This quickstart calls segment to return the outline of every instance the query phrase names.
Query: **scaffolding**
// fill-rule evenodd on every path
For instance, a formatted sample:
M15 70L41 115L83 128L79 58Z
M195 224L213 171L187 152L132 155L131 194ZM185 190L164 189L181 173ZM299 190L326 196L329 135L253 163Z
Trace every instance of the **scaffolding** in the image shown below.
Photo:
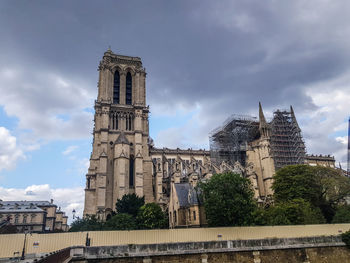
M347 176L350 177L350 118L349 116L348 129L348 147L347 151L348 149L347 156Z
M272 120L270 124L271 128L271 137L270 142L271 150L271 154L274 160L275 165L275 169L277 170L287 165L299 164L303 164L305 160L306 151L305 150L305 145L301 133L301 131L294 115L293 109L291 107L291 111L280 111L278 110L274 112Z
M225 121L223 125L217 128L210 133L209 139L211 160L216 163L219 164L224 161L232 166L237 161L241 163L244 167L246 160L246 154L248 143L254 140L259 137L259 123L256 117L253 117L245 115L233 115Z

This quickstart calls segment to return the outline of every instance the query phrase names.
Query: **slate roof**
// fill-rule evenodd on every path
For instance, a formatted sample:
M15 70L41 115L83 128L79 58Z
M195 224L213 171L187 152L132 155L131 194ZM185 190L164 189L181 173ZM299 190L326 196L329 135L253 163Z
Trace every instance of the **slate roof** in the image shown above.
M45 211L37 206L39 205L34 203L43 203L47 201L44 201L18 201L0 201L0 213L5 213L24 212L43 212ZM46 203L50 204L49 202Z
M188 183L176 183L178 184L174 184L176 193L178 197L180 207L187 207L191 205L197 205L198 203L197 193L195 189Z

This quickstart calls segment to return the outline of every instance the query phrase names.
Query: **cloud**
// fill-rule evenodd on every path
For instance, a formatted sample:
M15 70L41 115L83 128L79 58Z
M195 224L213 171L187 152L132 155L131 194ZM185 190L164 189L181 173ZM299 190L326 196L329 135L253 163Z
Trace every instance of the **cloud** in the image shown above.
M347 136L342 136L344 137L336 137L335 139L336 141L341 143L345 145L349 144L348 143L348 139Z
M72 146L68 146L62 153L64 155L68 155L70 154L77 149L78 149L78 146L74 145L70 145Z
M84 12L80 12L82 1L72 1L42 5L38 3L20 4L14 1L2 5L0 21L3 40L0 44L1 50L7 50L0 55L0 93L0 104L5 106L6 114L19 118L19 128L23 131L29 129L36 138L45 140L89 138L92 127L92 115L83 109L92 106L97 91L96 84L98 77L96 68L103 52L109 44L116 53L141 57L147 70L147 98L153 116L167 116L171 119L179 108L187 111L200 110L185 124L173 124L155 136L155 144L170 147L201 147L208 144L208 134L232 114L244 114L257 115L257 102L262 101L265 112L272 113L275 108L286 108L293 105L305 137L308 149L312 153L335 154L337 159L344 160L343 145L334 138L343 136L346 126L344 116L349 113L347 108L350 61L350 30L349 1L312 0L278 1L273 0L259 1L248 0L226 1L175 1L165 4L128 1L128 3L110 1L107 8L93 1L84 1ZM16 17L15 22L10 22L12 17Z
M17 117L19 121L19 128L23 130L29 130L38 138L46 140L59 139L72 139L88 137L92 127L92 114L83 110L84 108L92 106L93 94L88 93L89 90L84 88L84 83L70 79L66 79L59 74L48 71L40 72L38 71L16 67L16 69L4 68L0 71L0 92L3 94L0 98L0 104L4 106L4 109L7 115Z
M16 137L12 136L10 133L10 131L3 127L0 127L0 171L6 169L11 169L15 167L16 163L19 159L21 159L25 158L23 151L18 147Z
M83 187L67 188L51 188L49 184L45 184L43 185L31 185L24 189L16 188L8 188L0 187L0 199L7 201L25 200L30 201L50 201L50 199L53 199L55 204L63 210L69 218L69 222L72 222L72 210L75 209L76 211L76 216L82 217L83 213L84 199L84 191Z

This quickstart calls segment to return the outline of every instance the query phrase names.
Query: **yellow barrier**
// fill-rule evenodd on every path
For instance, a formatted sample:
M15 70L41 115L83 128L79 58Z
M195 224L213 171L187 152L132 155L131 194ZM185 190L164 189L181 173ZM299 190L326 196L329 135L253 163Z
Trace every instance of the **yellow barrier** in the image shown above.
M39 253L46 253L62 249L71 246L84 246L87 233L91 239L91 246L110 246L130 244L178 243L179 242L192 242L222 240L253 239L276 238L290 238L314 236L324 236L337 235L350 229L350 224L325 224L322 225L275 226L243 227L211 228L200 228L156 230L118 231L106 231L84 232L66 233L44 234L27 234L26 241L26 254ZM0 235L0 258L8 257L12 257L15 252L22 252L25 234L14 234L12 235Z

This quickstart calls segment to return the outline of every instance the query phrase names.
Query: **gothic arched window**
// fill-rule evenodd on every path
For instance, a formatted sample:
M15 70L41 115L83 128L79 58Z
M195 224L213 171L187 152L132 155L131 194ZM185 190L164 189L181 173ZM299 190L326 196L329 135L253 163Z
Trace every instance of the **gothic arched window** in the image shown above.
M115 104L119 104L120 102L120 76L118 71L117 69L114 75L113 92L113 103Z
M129 165L130 165L129 168L129 187L134 187L134 156L132 155L130 156Z
M132 77L130 72L128 72L126 76L126 103L127 105L131 105L132 103Z

